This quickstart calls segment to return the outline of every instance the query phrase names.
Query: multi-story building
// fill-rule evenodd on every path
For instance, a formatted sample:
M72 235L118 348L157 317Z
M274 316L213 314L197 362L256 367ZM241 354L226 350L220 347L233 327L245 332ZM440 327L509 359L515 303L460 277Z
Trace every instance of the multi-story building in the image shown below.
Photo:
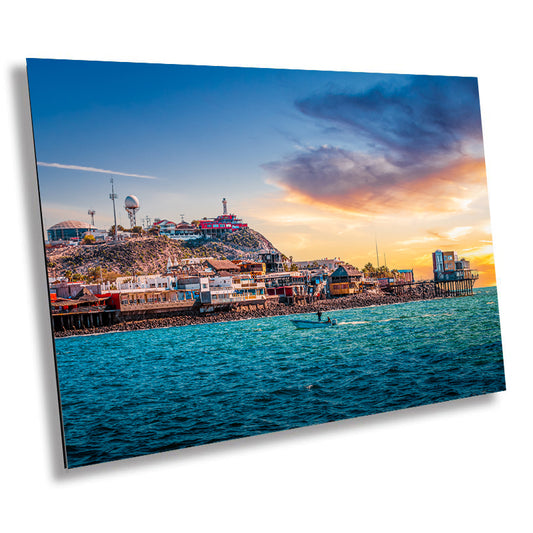
M235 232L248 227L248 224L244 222L234 214L229 214L225 215L221 215L212 219L204 218L198 221L198 227L202 235L207 237L216 236L220 236L227 233Z
M267 252L263 252L258 254L259 261L265 264L266 273L274 273L283 272L284 270L283 260L282 255L278 252L271 251Z
M202 304L222 305L244 303L263 303L266 299L265 283L257 280L249 275L240 275L238 276L230 275L216 276L209 280L209 290L201 292L201 300Z
M459 260L458 255L455 251L450 251L444 252L440 250L436 250L432 255L433 261L434 281L450 281L470 279L478 279L478 271L470 269L470 262L463 258Z
M308 295L308 276L300 272L294 271L280 272L268 273L264 276L261 276L257 278L265 283L267 294L271 297L277 297L282 301L292 301L296 298Z
M203 236L208 237L225 235L223 234L239 231L249 226L235 215L227 213L227 202L224 197L222 201L223 207L223 214L218 216L215 218L203 218L197 222L197 226Z
M253 276L261 276L266 274L266 266L263 262L245 261L234 261L235 264L239 266L241 273L247 273Z

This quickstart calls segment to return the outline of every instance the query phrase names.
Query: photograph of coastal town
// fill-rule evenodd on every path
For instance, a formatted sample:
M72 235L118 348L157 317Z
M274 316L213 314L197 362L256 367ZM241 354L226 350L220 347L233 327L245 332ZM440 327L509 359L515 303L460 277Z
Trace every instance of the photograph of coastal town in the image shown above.
M27 66L48 283L66 467L72 468L506 390L505 383L477 79L460 77L30 59Z

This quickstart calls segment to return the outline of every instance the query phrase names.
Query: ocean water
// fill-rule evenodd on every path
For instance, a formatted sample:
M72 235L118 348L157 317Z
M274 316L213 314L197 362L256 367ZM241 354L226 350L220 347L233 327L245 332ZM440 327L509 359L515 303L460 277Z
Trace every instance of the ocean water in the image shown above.
M496 289L477 289L472 297L433 300L328 312L323 315L338 319L338 327L297 331L288 316L201 325L64 338L56 339L56 353L68 467L74 467L287 429L504 390L505 384ZM300 315L296 318L315 318L311 315Z

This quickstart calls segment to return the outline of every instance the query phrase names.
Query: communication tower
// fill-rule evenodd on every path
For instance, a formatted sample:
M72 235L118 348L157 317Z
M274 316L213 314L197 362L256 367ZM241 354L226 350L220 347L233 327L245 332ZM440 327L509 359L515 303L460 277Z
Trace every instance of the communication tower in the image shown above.
M95 210L91 209L89 209L88 212L88 214L91 218L91 225L94 226L94 220Z
M130 222L130 227L132 228L136 226L136 213L140 206L139 201L137 197L132 195L130 195L125 198L125 204L124 206L126 211L127 211Z
M227 202L226 198L224 198L222 199L223 211L223 215L227 215Z
M112 186L112 191L109 197L112 200L113 204L114 224L113 240L117 240L117 227L116 216L115 201L118 197L118 196L114 191L114 184L113 177L112 179L111 177L110 182Z

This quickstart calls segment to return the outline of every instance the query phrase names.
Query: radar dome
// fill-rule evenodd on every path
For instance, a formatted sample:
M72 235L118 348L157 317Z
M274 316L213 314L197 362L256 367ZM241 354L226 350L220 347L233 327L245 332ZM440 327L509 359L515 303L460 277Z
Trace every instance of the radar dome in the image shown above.
M128 209L138 209L140 205L139 202L138 198L136 196L130 195L125 198L125 207Z

